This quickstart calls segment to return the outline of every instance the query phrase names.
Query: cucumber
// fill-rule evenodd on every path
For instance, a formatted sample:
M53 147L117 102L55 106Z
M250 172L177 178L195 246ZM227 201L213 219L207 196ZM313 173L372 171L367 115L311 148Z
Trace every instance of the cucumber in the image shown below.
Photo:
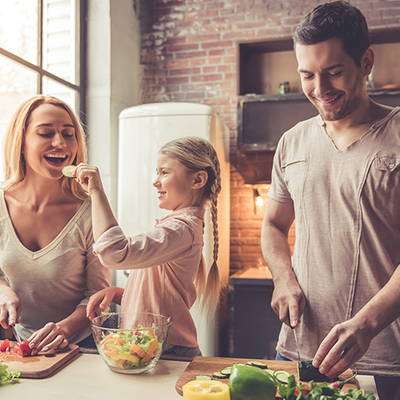
M215 371L217 372L213 372L212 377L218 379L228 379L230 375L226 375L221 373L220 371Z
M264 369L268 369L267 363L266 365L265 363L258 361L249 361L245 364L252 366L258 367Z
M73 174L76 168L76 166L74 165L67 165L62 168L62 174L67 177L70 178L75 178L75 176Z
M195 380L211 380L213 379L209 376L205 375L199 375L195 377Z
M280 382L284 384L287 384L288 382L288 378L289 378L291 374L288 372L284 370L277 370L279 371L275 371L274 374L275 378Z
M299 379L300 381L307 382L312 380L316 382L319 382L330 381L330 378L325 375L320 373L319 370L312 365L312 361L299 361L297 364Z
M232 371L232 367L230 366L225 368L224 368L219 372L222 374L227 376L231 376L230 375Z

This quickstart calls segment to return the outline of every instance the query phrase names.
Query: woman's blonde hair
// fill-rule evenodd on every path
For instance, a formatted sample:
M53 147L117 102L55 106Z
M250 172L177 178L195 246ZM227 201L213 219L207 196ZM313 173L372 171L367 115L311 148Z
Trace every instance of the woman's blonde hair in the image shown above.
M1 188L6 191L25 179L26 169L25 160L23 154L23 149L26 132L33 111L41 105L48 104L63 108L69 115L74 126L78 149L76 156L72 163L75 165L87 161L87 151L85 139L85 132L78 118L70 107L64 102L52 96L37 95L22 103L18 108L12 117L4 135L4 150L3 154L4 174L4 180L1 184ZM87 195L79 185L72 179L62 177L61 188L63 193L71 195L82 200L86 199Z
M176 139L166 144L160 149L160 153L164 154L176 160L180 163L190 172L206 171L208 178L204 188L196 190L192 205L196 206L203 205L205 201L210 201L210 208L213 227L213 236L214 240L213 249L213 261L207 277L204 260L202 256L195 280L196 291L201 304L207 309L214 312L218 303L221 289L220 276L217 263L219 246L218 227L217 198L221 190L221 175L219 159L215 150L211 143L204 138L194 137L185 137Z

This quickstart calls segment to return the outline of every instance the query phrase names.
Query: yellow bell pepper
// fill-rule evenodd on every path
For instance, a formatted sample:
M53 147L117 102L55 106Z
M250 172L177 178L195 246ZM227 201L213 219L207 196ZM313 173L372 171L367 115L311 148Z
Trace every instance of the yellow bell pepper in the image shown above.
M215 380L194 380L189 382L182 387L183 391L183 400L230 400L229 389L228 385L222 382Z

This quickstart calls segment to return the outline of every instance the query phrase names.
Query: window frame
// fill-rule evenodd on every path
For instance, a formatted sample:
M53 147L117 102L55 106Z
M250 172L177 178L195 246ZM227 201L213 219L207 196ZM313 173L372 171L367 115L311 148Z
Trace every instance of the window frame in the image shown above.
M79 84L72 83L50 72L43 68L43 0L37 0L38 14L37 45L37 65L32 63L17 55L1 47L0 48L0 54L6 58L32 71L37 73L37 79L36 88L37 94L43 94L43 78L48 78L75 91L76 93L76 111L84 125L86 122L86 45L87 41L86 34L86 12L87 10L86 1L82 0L75 0L77 4L75 17L76 27L76 38L75 49L76 53L79 58L76 68Z

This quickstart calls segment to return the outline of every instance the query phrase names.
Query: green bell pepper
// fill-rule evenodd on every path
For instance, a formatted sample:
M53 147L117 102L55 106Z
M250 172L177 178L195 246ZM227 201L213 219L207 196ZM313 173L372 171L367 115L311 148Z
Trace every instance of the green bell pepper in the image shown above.
M246 365L233 365L231 374L229 380L229 385L231 400L275 400L276 395L277 385L275 378L266 371L257 367Z

